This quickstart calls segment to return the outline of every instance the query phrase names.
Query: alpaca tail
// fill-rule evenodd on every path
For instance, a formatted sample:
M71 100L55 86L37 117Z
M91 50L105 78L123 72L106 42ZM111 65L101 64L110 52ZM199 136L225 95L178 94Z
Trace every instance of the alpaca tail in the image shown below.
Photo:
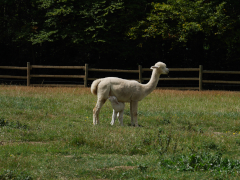
M101 81L103 79L98 79L94 81L93 82L91 86L91 93L95 95L97 95L97 91L98 85Z

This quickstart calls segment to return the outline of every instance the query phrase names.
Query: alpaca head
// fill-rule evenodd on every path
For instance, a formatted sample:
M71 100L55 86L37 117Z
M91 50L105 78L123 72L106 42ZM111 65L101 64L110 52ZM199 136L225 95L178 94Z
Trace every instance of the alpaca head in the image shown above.
M167 68L165 63L161 62L157 62L153 67L152 65L151 69L155 70L153 69L158 70L156 71L160 74L168 74L169 73L169 69Z

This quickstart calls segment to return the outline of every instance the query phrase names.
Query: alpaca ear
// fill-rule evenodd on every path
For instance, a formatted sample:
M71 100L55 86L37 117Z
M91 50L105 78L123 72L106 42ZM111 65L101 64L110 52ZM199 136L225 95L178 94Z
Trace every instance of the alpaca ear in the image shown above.
M158 66L152 66L150 69L160 68Z

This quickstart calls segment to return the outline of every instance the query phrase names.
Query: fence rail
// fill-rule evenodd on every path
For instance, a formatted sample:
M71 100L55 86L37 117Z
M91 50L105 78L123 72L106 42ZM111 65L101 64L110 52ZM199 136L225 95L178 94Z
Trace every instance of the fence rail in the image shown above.
M85 67L86 66L51 66L37 65L31 65L31 68L44 68L59 69L83 69L84 71Z
M88 77L88 72L92 71L93 72L106 72L127 73L139 73L139 79L133 79L141 82L151 79L148 77L143 77L143 73L149 71L153 71L149 68L144 68L140 65L138 66L138 70L130 70L110 69L106 69L88 68L88 64L85 64L85 66L57 66L35 65L31 65L28 61L27 67L6 66L0 66L0 69L27 70L26 76L2 75L0 75L0 78L5 79L9 78L12 79L27 79L27 86L56 86L79 87L87 87L88 81L92 81L101 77L96 78ZM240 81L235 81L213 80L203 80L203 74L240 74L240 71L225 71L207 70L203 70L203 66L199 64L199 68L169 68L170 72L172 71L187 72L191 71L194 72L199 72L199 77L176 77L160 78L159 81L198 81L199 85L198 87L161 87L161 89L193 89L201 91L203 83L210 84L208 83L215 84L240 84ZM70 84L31 84L31 78L67 78L84 79L84 85ZM69 75L59 75L37 74L31 74L32 69L79 69L84 70L85 74Z
M0 78L5 78L18 79L27 79L27 76L19 76L5 75L0 75Z
M222 71L208 70L204 70L203 73L207 73L216 74L240 74L240 71Z
M125 70L111 69L101 69L89 68L88 71L103 72L115 72L130 73L139 73L139 71L137 70Z
M23 70L27 70L27 67L23 67L9 66L0 66L0 69L14 69Z

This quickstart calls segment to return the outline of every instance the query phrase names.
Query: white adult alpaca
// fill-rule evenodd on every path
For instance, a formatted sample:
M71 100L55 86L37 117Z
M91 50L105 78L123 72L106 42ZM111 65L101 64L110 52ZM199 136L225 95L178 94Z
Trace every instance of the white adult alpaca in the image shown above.
M142 84L137 82L138 81L131 80L127 80L119 78L113 77L109 77L101 79L98 79L93 82L91 86L91 90L92 94L97 95L98 98L97 103L94 109L93 110L93 123L94 125L99 124L99 113L101 108L108 98L110 96L115 96L118 100L120 102L130 102L130 107L131 121L132 127L135 123L136 128L138 126L137 115L138 101L140 101L149 94L155 89L158 83L160 75L163 74L168 74L170 69L166 68L166 64L161 62L159 62L150 68L153 70L150 81L146 84Z
M115 96L111 96L108 98L111 103L113 110L111 125L115 125L114 124L117 116L119 121L119 122L122 127L123 125L123 116L125 105L125 103L119 102L118 101L116 97Z

